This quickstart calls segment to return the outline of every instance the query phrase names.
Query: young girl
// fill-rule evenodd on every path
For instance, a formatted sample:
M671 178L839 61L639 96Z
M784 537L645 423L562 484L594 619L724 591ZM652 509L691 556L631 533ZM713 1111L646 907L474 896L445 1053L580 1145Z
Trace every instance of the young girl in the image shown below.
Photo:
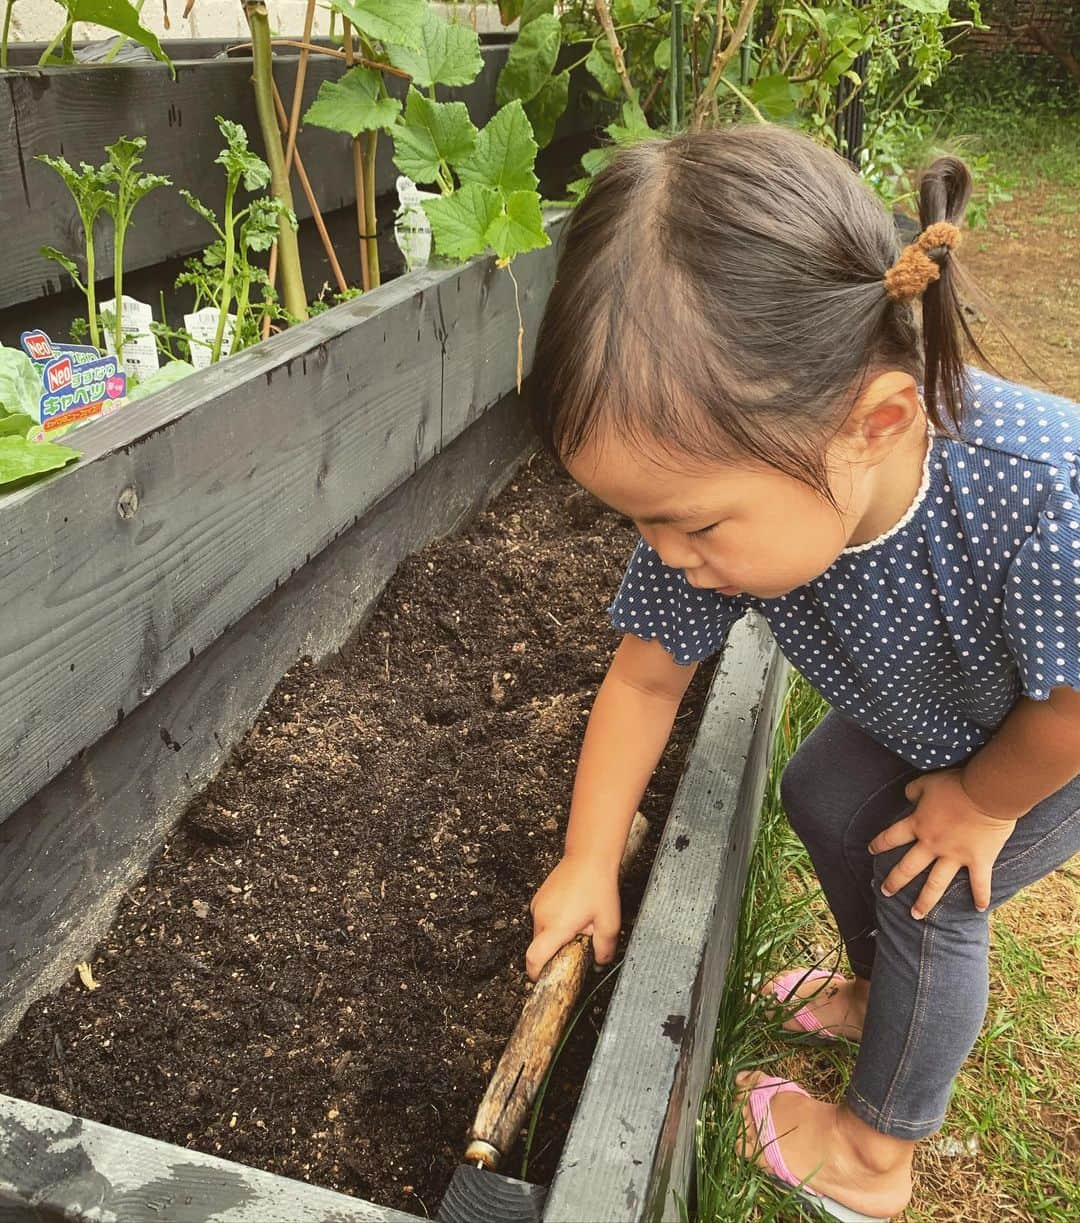
M766 987L776 999L807 998L788 1026L860 1041L856 1064L843 1101L815 1100L796 1084L756 1073L740 1075L745 1155L840 1219L888 1218L909 1203L914 1144L940 1128L953 1080L976 1039L988 999L988 913L1080 850L1080 405L966 368L955 254L971 181L962 163L943 157L921 179L919 238L901 251L890 216L840 157L785 129L754 125L645 143L620 153L573 215L539 339L531 390L541 435L579 483L636 523L642 535L610 613L624 636L596 699L581 751L564 856L534 898L530 975L577 932L592 933L598 962L611 960L620 924L617 869L625 834L698 662L721 648L733 622L751 609L766 618L782 651L834 708L789 764L784 785L786 811L808 850L846 946L852 977L793 967Z

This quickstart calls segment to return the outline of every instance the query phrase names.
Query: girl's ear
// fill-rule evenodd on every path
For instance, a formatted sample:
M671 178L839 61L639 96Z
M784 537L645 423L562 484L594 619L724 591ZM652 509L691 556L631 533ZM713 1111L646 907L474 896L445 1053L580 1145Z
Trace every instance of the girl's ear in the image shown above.
M891 371L875 378L866 387L849 415L841 432L850 447L861 454L864 460L875 461L882 459L923 415L915 380L911 375L898 371Z

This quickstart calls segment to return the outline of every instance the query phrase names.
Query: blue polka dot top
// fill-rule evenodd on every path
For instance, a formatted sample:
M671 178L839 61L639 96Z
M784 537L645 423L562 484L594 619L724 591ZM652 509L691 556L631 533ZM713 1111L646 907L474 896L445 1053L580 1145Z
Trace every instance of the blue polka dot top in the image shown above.
M918 769L933 770L964 760L989 739L1021 694L1043 701L1056 686L1080 687L1080 404L968 369L966 420L959 439L935 435L928 450L922 486L908 514L883 537L846 549L820 577L780 598L729 597L689 586L682 571L665 566L643 539L636 548L609 613L614 627L644 639L658 639L679 664L698 661L721 649L734 622L751 609L765 617L782 652L836 710Z

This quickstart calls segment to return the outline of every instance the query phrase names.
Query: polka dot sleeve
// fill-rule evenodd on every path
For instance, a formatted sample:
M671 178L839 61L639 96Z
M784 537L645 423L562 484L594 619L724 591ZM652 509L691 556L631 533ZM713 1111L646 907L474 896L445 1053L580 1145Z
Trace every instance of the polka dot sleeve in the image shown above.
M608 611L614 627L644 640L657 639L677 662L684 665L700 661L722 649L732 626L747 609L742 600L723 597L715 592L695 589L687 582L683 571L663 565L657 553L642 539L634 551L615 599Z
M1037 700L1046 700L1054 688L1065 686L1080 690L1080 477L1074 464L1068 471L1055 470L1049 498L1035 525L1009 569L1004 595L1003 629L1009 648L1017 661L1024 695Z

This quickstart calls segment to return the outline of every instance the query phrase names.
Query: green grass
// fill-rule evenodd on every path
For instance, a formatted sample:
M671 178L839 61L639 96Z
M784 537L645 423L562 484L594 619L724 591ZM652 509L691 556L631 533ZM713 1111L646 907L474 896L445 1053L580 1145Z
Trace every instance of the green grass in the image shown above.
M1075 1169L1080 1163L1080 1025L1076 1018L1080 956L1075 917L1080 900L1080 878L1067 869L1033 887L996 915L991 963L991 1005L982 1033L956 1088L944 1131L918 1148L915 1201L904 1217L911 1223L1018 1221L1072 1223L1080 1190ZM779 780L785 764L825 709L805 683L795 681L778 731L756 846L719 1017L713 1072L698 1126L698 1220L702 1223L814 1219L736 1152L740 1122L734 1099L734 1074L761 1065L801 1082L816 1094L838 1099L854 1061L849 1048L796 1047L778 1036L783 1015L769 1016L755 996L755 983L786 967L820 962L831 968L839 959L835 936L805 852L787 826L779 800Z

